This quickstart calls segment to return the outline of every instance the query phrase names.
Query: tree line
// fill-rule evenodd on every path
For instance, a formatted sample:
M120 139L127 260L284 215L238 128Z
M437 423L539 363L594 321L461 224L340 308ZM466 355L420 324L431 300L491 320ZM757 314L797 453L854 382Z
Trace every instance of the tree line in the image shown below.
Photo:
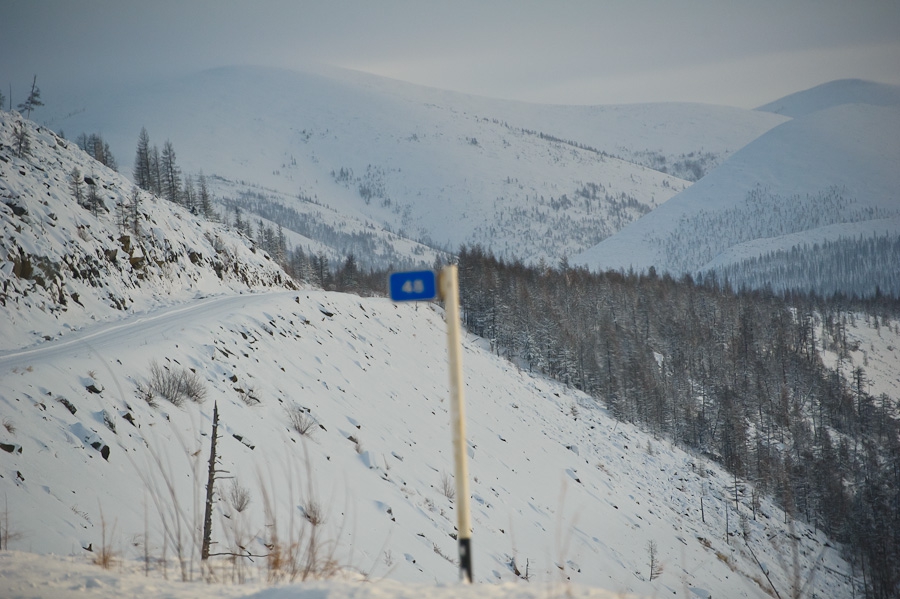
M807 288L819 295L830 296L840 293L851 293L864 297L885 295L900 296L900 234L873 234L869 237L846 237L831 241L797 244L788 249L779 249L723 266L707 273L726 281L733 287L769 288L778 293L797 288Z
M138 187L170 201L182 205L194 214L200 214L209 219L215 217L207 180L203 173L198 176L196 186L191 175L183 175L177 164L176 153L173 144L167 139L161 152L156 145L151 146L149 135L146 128L142 128L139 136L132 175L135 183Z
M266 252L293 278L330 290L360 292L381 285L381 273L360 269L354 250L361 250L365 253L376 253L372 238L364 234L347 234L313 221L300 213L260 193L242 192L237 199L223 198L224 213L215 213L207 179L203 173L198 176L196 186L191 175L183 175L177 164L174 146L168 139L161 150L152 145L146 128L142 128L138 139L132 175L138 187L155 195L183 206L195 214L211 220L221 220L254 241L258 248ZM290 247L281 222L290 229L316 239L338 238L347 249L344 260L333 264L324 252L305 251L300 247ZM85 192L80 188L84 180L80 172L72 171L71 182L73 195L87 207L96 210L99 203L90 199L95 187L89 185ZM81 135L79 144L90 153L96 148L111 157L108 148L99 135ZM137 193L130 204L121 208L122 230L136 226L137 218L128 219L140 203ZM256 223L247 214L257 214ZM265 223L263 217L278 224ZM305 201L314 202L310 199L301 197Z
M668 276L616 272L594 273L562 263L557 267L528 267L519 262L504 262L477 246L460 249L459 262L462 318L470 331L489 340L496 353L588 393L604 403L617 418L635 423L692 451L700 452L724 465L735 476L735 485L752 489L747 513L755 515L757 493L774 495L790 518L802 518L845 545L848 557L863 583L865 597L900 597L900 461L900 426L897 400L886 395L874 397L867 392L865 369L858 366L850 377L824 366L818 349L828 347L845 363L852 347L846 336L850 308L860 309L874 326L894 326L900 311L900 301L882 296L870 302L795 295L788 299L762 292L735 292L710 280L698 285L689 276L677 281Z
M717 256L739 244L761 239L776 238L837 225L893 218L898 215L898 210L862 205L854 198L847 195L847 190L837 186L831 186L814 194L784 196L774 193L761 185L749 190L742 202L721 210L701 210L689 216L682 216L671 233L653 242L662 250L672 271L696 273ZM827 282L829 273L823 272L818 278ZM771 273L778 282L776 270ZM703 231L704 235L696 235L696 231ZM855 289L841 288L851 293Z

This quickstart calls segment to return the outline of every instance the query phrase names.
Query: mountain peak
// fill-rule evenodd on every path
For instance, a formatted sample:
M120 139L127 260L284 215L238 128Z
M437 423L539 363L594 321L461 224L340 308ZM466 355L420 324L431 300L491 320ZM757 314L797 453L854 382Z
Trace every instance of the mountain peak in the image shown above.
M892 85L857 79L841 79L822 84L806 90L794 93L759 107L755 110L775 113L794 118L843 104L867 104L883 106L900 104L900 86Z

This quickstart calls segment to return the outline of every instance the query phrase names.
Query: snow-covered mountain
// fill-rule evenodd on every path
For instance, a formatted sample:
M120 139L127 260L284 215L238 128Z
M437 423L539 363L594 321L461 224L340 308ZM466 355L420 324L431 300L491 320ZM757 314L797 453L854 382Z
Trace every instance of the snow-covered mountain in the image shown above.
M130 171L141 126L146 127L154 144L171 139L184 172L212 175L216 196L234 199L245 191L264 194L271 200L308 214L324 206L347 219L347 230L389 231L438 249L454 251L462 244L480 244L503 256L552 263L585 250L661 204L760 134L785 121L787 117L763 112L693 104L578 107L535 105L461 95L339 69L319 69L301 72L245 67L209 70L182 79L157 82L132 91L102 90L79 104L50 108L41 116L49 126L73 136L83 132L101 132L117 156L123 171ZM366 264L383 266L402 258L423 259L423 254L396 247L379 255L358 257ZM345 255L345 239L315 239Z
M141 198L137 234L121 239L133 222L117 220L117 204L128 206L135 188L50 132L0 112L0 215L3 225L0 251L2 347L0 351L0 485L5 499L0 523L6 548L94 557L107 554L173 577L200 578L197 559L214 405L219 413L217 498L212 529L213 552L281 556L280 566L271 558L214 558L219 579L288 579L292 555L308 556L314 546L318 573L338 566L356 575L417 583L448 583L457 579L450 448L444 316L437 304L395 305L383 299L284 287L291 285L269 259L246 240L156 198ZM645 596L758 597L802 583L819 596L850 596L849 567L826 537L797 521L789 528L784 513L766 498L752 511L749 494L735 496L734 479L702 456L688 454L610 417L594 399L525 371L490 353L483 339L464 339L475 576L478 581L593 586ZM74 168L89 176L104 206L76 202L70 179ZM0 589L22 589L22 580L0 578ZM17 134L24 130L31 149L20 156Z
M757 108L757 110L775 113L795 118L844 104L865 104L879 106L891 106L900 104L900 87L855 79L844 79L830 82L805 90L794 93Z
M829 294L836 291L872 295L879 286L882 292L900 293L900 169L900 88L857 81L843 81L815 88L762 107L795 116L739 150L702 180L615 235L576 257L573 261L594 268L647 270L650 266L677 274L715 272L737 286L810 289Z

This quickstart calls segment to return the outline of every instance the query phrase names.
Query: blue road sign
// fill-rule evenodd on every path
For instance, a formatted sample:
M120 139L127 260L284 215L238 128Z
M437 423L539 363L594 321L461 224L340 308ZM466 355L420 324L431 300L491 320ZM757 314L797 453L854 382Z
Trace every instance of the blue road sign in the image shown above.
M437 296L436 273L430 269L422 271L415 271L392 273L389 278L389 290L391 299L396 302L409 301L424 301L433 299Z

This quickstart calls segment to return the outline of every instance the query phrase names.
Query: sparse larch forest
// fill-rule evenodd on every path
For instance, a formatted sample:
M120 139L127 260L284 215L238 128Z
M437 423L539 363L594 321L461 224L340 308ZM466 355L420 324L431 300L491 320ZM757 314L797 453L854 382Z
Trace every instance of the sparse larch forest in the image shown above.
M841 298L781 297L757 292L731 293L711 279L700 285L689 278L679 281L666 276L608 273L596 274L561 263L558 268L535 268L499 260L477 247L459 251L461 299L464 322L471 332L490 340L494 352L580 389L603 401L616 417L642 426L658 435L724 464L734 474L733 496L747 517L762 517L757 510L759 494L773 494L789 515L817 526L841 543L865 584L867 598L896 597L900 576L900 433L896 398L868 395L863 367L854 368L851 379L824 366L816 347L829 347L844 361L850 348L845 334L848 319L859 313L874 326L892 326L900 309L896 300L853 301Z

